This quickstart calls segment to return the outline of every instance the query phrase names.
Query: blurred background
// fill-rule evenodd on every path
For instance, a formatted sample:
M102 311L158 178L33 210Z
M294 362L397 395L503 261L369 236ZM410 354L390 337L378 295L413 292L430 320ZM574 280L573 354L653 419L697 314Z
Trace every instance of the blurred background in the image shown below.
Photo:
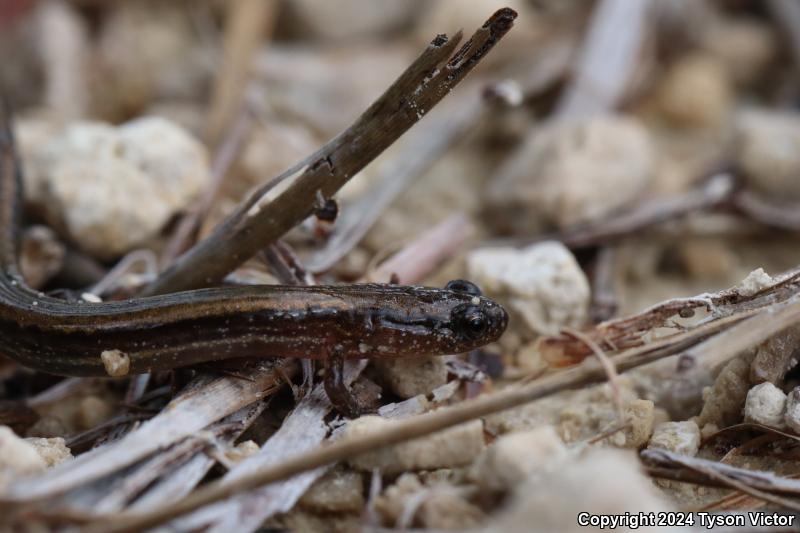
M0 87L16 112L15 127L25 172L26 203L20 265L30 285L43 291L67 288L92 301L133 295L191 245L208 234L252 190L303 159L354 122L439 34L470 36L496 10L507 5L519 13L513 28L445 99L344 187L330 204L286 235L281 244L233 271L226 281L240 283L390 281L442 286L450 279L469 278L508 309L512 321L499 342L464 356L371 362L361 382L375 402L418 401L421 411L539 376L577 361L546 357L547 341L565 330L588 332L605 350L623 349L591 326L675 298L701 294L677 316L621 321L636 343L663 339L705 319L705 293L735 286L745 300L777 281L773 276L800 264L800 3L795 0L229 0L0 0ZM423 467L382 481L375 468L338 468L322 490L286 518L292 529L304 531L360 530L365 521L462 531L488 522L487 531L573 531L578 511L609 513L658 509L733 509L719 491L666 482L672 502L666 505L634 458L605 452L573 462L562 441L579 451L607 445L637 450L648 445L695 455L703 438L741 420L750 385L770 385L749 378L753 350L730 363L715 384L704 370L677 375L674 357L593 388L569 391L473 423L470 435L429 441ZM119 382L106 382L79 403L61 400L38 424L35 416L17 431L35 438L90 433L130 404ZM26 398L57 383L0 358L0 398ZM272 432L295 402L287 391L266 410ZM505 522L486 521L511 492L519 496L519 511ZM700 453L753 465L751 456L713 443ZM152 389L168 396L176 386L172 376L155 376ZM795 365L797 334L776 340ZM783 424L784 393L771 386L778 397L777 421ZM134 378L129 390L143 395L148 379ZM69 445L88 448L95 437ZM784 388L797 385L796 369ZM530 485L516 485L532 471Z

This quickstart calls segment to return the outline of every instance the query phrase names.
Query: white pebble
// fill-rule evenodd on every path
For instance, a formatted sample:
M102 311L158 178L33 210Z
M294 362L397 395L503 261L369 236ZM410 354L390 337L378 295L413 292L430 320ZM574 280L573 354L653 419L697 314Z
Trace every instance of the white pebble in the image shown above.
M588 306L590 290L586 277L571 252L562 243L551 241L537 244L521 250L510 248L489 248L472 251L467 257L468 275L489 295L504 300L512 310L522 317L527 327L535 334L555 334L564 326L576 327L584 322Z
M65 439L61 437L45 438L32 437L24 440L33 447L44 461L48 467L54 466L64 461L72 458L71 450L66 445Z
M422 394L426 395L447 382L447 373L446 358L439 356L425 356L423 357L377 359L374 364L377 372L393 392L401 398L406 399Z
M770 382L766 382L755 386L750 389L746 398L744 410L744 416L745 422L760 424L778 429L784 428L784 416L786 405L786 395L778 388Z
M701 441L701 435L700 430L696 423L692 421L684 421L680 422L664 422L656 426L647 448L665 449L682 455L695 456L698 452Z
M32 444L19 437L8 426L0 426L0 493L9 484L19 477L39 473L45 470L47 463Z
M475 420L428 436L391 446L383 447L356 457L349 461L350 465L359 470L370 472L377 467L384 474L398 473L412 470L431 470L441 468L450 468L468 465L485 449L482 421ZM377 416L365 416L351 421L345 429L345 436L352 437L380 432L394 423Z
M741 296L749 297L770 286L776 283L776 281L760 267L755 270L751 271L735 288Z
M796 387L788 394L785 415L785 423L791 430L800 435L800 387Z
M752 109L742 113L736 123L735 137L736 147L733 154L749 186L758 191L777 200L797 201L800 197L800 182L797 178L797 170L800 166L800 114L785 110L775 111L760 109Z
M552 122L535 131L516 156L509 159L489 185L486 199L492 215L488 221L497 227L519 232L545 228L553 225L563 228L598 220L631 203L650 185L655 171L655 154L647 131L637 119L611 115L578 120Z
M130 370L130 359L128 355L117 349L106 350L101 353L101 359L107 374L112 377L122 377L127 375Z
M542 426L534 429L507 434L500 437L477 458L470 471L469 477L483 489L491 491L503 491L514 487L536 472L545 472L557 467L569 455L565 446L552 426Z
M599 530L579 525L577 519L580 512L595 515L616 515L670 511L672 506L656 489L649 478L643 473L635 454L631 452L607 448L589 450L574 461L567 461L560 467L542 476L534 476L516 489L509 505L492 517L492 521L479 531L486 533L500 531L507 533L576 533ZM638 532L673 531L658 527L642 527Z
M144 117L116 127L97 122L78 122L71 125L62 133L29 152L27 186L29 200L40 206L49 222L91 253L104 258L117 256L155 236L176 212L186 207L203 189L210 179L207 153L202 144L173 123L161 118Z
M322 513L341 512L357 512L363 509L365 500L362 474L341 468L336 468L326 474L310 487L300 501L300 505L309 510Z

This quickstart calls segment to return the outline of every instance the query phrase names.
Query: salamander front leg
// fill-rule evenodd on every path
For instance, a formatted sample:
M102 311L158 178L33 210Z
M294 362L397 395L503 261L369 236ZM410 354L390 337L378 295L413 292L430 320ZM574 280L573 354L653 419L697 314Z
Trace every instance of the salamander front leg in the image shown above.
M340 414L352 418L356 418L363 412L355 398L347 387L344 380L344 357L340 347L334 347L326 360L326 371L324 381L324 387L331 403Z

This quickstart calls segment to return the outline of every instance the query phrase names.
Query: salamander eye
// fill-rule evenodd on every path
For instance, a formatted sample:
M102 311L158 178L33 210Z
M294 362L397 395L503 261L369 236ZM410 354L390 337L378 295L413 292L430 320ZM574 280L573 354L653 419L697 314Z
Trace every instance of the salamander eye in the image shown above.
M474 340L483 337L487 330L489 325L487 318L480 308L471 305L457 310L455 318L455 323L459 333L468 338Z
M459 279L448 282L445 287L446 290L450 290L456 292L460 292L475 296L481 296L482 294L480 289L474 284L466 280Z

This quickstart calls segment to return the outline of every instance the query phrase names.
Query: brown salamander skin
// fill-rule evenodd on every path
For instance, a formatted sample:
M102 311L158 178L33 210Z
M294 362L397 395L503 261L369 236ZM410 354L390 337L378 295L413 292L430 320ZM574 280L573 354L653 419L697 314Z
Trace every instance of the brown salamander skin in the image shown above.
M462 353L496 340L506 328L507 314L501 306L480 294L470 282L454 281L444 289L373 284L302 287L276 285L202 289L158 296L103 303L69 302L37 293L26 286L16 266L22 182L6 114L0 108L0 352L26 366L46 372L75 376L107 375L100 355L106 350L119 350L129 357L131 374L170 369L221 359L259 356L296 357L332 360L339 366L344 358L400 357L405 355Z

